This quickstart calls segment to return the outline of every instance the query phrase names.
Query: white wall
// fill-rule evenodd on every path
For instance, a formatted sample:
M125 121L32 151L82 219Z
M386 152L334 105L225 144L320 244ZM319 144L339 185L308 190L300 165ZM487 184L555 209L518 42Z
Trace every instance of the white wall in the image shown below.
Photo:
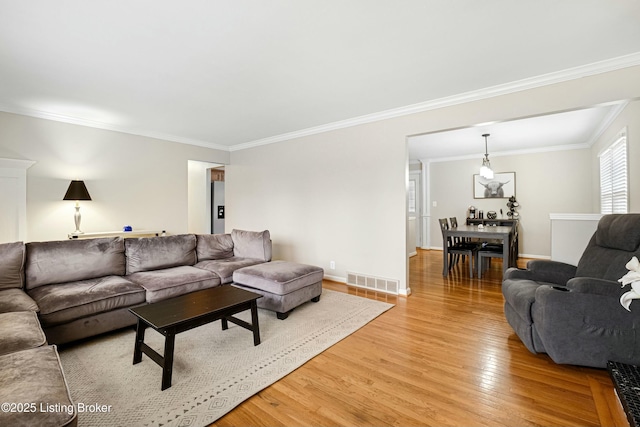
M0 112L0 156L37 162L27 170L27 241L64 239L74 228L74 201L61 201L71 179L84 179L93 201L81 202L82 230L86 232L121 230L124 225L130 225L135 229L163 229L172 234L188 232L188 182L187 163L189 159L223 164L229 162L229 153L221 151L99 129Z
M629 208L629 212L640 212L640 101L634 101L629 103L626 107L593 145L592 150L592 168L593 172L592 193L592 209L594 213L600 213L600 188L599 161L598 154L612 143L615 137L623 127L627 127L628 162Z
M581 149L543 153L503 156L492 156L492 167L497 172L515 172L515 182L516 198L520 205L517 210L520 214L519 242L521 256L549 257L551 248L549 214L558 212L587 213L591 211L591 149ZM466 216L468 207L472 205L486 213L491 210L496 211L499 217L501 208L505 219L508 209L506 205L508 199L473 199L473 175L478 173L481 157L477 159L431 163L430 172L431 191L432 201L437 201L437 207L431 207L431 225L432 247L442 248L441 235L437 218L457 216L459 223L463 223Z
M334 132L329 139L326 134L231 153L233 162L226 169L226 202L228 207L226 228L263 229L270 229L274 247L274 259L283 259L322 266L328 276L346 277L346 270L399 280L403 276L406 259L405 229L406 147L402 141L396 150L387 150L388 141L394 138L382 130L371 134L361 127L353 127ZM402 179L393 179L401 168ZM332 259L336 265L336 270L329 269ZM393 239L394 234L403 237Z
M577 266L584 251L597 228L598 223L602 216L601 214L582 214L562 213L562 214L550 214L551 230L551 259L555 261L567 263Z
M408 174L406 136L455 128L496 120L513 119L583 107L640 96L640 66L624 69L487 99L323 133L274 144L232 152L228 172L227 194L228 204L233 207L228 214L228 228L270 229L273 236L275 256L322 266L328 275L343 277L349 271L400 280L400 293L408 292L406 189ZM526 208L533 209L533 202L523 200L522 215L527 218ZM525 183L517 187L525 194L530 191ZM336 270L329 270L329 260L336 260ZM567 169L567 163L553 166ZM532 223L530 232L537 232ZM447 183L432 182L437 186Z

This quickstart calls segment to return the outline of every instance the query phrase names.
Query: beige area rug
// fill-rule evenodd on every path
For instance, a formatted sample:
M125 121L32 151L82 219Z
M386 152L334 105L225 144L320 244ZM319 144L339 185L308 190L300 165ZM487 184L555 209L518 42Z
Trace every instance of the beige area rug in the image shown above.
M196 328L176 336L172 384L168 390L161 391L161 368L145 355L141 363L132 365L135 332L131 328L100 337L60 350L60 355L73 400L77 407L96 408L88 405L107 405L107 412L79 412L79 426L161 426L184 427L205 426L219 418L248 398L296 369L312 358L357 330L394 305L333 291L324 290L319 303L307 303L295 309L286 321L278 320L273 312L259 309L261 344L253 347L252 332L230 323L228 331L222 331L219 321ZM162 354L164 338L152 329L147 329L145 342ZM249 322L250 316L248 311L236 316Z

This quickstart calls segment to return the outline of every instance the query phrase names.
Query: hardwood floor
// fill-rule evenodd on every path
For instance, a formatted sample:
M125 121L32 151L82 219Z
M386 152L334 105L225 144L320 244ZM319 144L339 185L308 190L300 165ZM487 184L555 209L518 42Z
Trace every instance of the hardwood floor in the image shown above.
M438 251L420 251L410 262L410 287L413 295L404 298L358 289L334 282L324 282L324 288L394 303L395 307L284 378L249 399L212 425L219 426L540 426L629 426L619 405L607 372L599 369L558 365L545 355L533 355L525 348L506 322L502 306L500 261L493 261L490 270L481 280L469 278L465 265L457 266L447 279L442 277L442 253Z

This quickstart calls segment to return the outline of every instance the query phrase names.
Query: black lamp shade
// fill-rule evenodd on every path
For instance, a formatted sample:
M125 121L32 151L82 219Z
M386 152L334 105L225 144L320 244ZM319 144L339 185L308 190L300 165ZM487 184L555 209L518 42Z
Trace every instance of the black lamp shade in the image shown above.
M73 180L70 184L64 197L63 200L87 201L91 201L91 197L83 181L79 180Z

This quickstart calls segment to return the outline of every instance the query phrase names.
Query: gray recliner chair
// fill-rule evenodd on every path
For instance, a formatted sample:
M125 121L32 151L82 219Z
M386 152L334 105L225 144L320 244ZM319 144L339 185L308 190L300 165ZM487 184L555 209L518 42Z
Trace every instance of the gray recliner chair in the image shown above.
M505 300L504 310L507 321L528 349L534 353L547 353L556 363L605 368L607 360L640 365L640 300L631 303L631 312L624 309L620 302L621 295L631 289L628 285L623 288L617 280L627 273L626 264L634 256L640 257L640 214L614 214L602 217L577 266L549 260L533 260L528 262L526 270L513 268L508 269L503 279L502 290Z

